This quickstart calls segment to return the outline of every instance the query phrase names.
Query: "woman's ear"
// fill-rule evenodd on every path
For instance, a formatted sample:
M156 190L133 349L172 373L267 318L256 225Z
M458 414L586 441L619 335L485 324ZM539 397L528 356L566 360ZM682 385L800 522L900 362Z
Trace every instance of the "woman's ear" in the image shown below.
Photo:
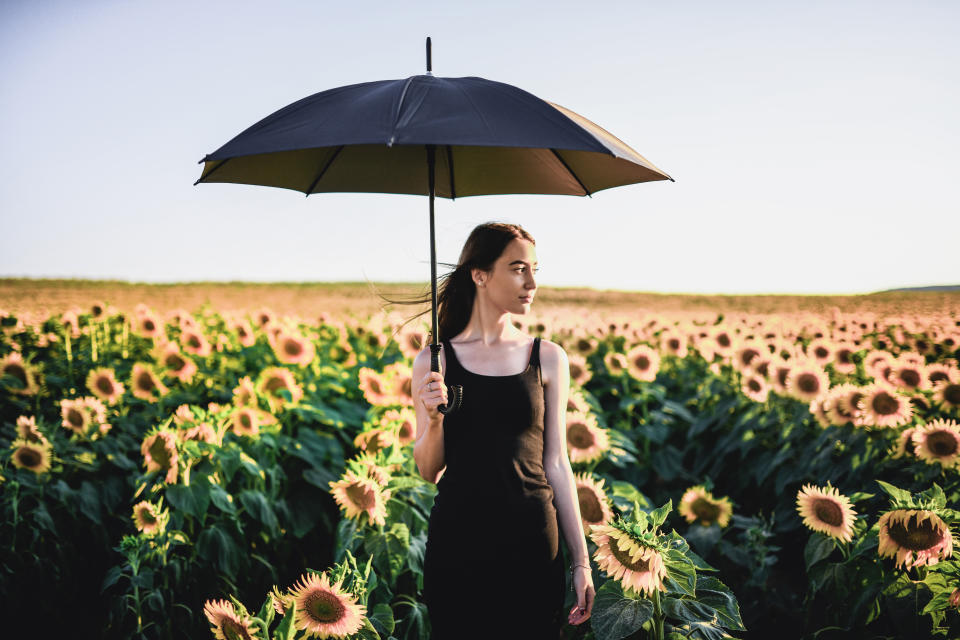
M477 287L481 288L485 287L485 282L488 277L488 273L478 268L472 268L471 271L471 277L474 283Z

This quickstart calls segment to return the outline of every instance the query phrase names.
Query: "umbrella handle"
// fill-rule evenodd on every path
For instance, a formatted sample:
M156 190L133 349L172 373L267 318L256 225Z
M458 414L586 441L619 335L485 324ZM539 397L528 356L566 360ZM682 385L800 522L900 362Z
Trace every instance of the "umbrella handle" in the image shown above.
M438 405L438 411L445 416L459 409L462 403L463 393L462 385L449 385L449 403L445 405ZM440 345L435 343L430 344L431 356L431 372L440 372L439 355Z

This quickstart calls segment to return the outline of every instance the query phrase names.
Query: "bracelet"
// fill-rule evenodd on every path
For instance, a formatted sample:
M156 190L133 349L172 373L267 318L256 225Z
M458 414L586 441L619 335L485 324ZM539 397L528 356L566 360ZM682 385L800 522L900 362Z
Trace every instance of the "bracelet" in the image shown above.
M588 565L580 564L576 564L571 567L571 574L576 567L582 567L587 569L590 570L590 566L587 564Z

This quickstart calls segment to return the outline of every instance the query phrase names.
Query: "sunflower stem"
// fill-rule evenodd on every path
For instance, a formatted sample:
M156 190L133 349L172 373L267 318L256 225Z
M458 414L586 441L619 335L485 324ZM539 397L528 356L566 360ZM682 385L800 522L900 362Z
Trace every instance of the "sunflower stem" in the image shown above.
M97 323L90 323L89 327L90 331L91 347L91 359L95 364L98 360L97 330Z
M660 593L658 589L653 589L653 603L654 611L653 618L654 622L653 626L654 638L656 640L664 640L664 621L665 617L662 610L660 599Z

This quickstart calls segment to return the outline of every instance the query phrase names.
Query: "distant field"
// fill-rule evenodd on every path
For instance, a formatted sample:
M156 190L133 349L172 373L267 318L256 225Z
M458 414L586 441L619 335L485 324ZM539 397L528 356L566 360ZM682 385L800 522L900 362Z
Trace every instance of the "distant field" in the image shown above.
M95 280L13 279L0 279L0 310L23 316L43 317L75 307L86 309L95 301L102 301L117 309L131 311L137 303L144 303L160 313L180 308L194 311L206 303L218 311L253 310L266 306L279 313L313 317L323 311L337 316L353 315L361 317L380 312L386 303L377 294L393 297L416 295L426 291L426 283L273 283L215 282L152 284ZM960 291L928 291L886 292L860 296L727 295L688 295L541 287L538 292L532 311L554 311L576 307L612 313L639 311L738 311L758 313L828 312L835 307L844 312L871 312L879 314L922 313L960 313ZM395 305L392 309L405 316L416 313L416 307Z

